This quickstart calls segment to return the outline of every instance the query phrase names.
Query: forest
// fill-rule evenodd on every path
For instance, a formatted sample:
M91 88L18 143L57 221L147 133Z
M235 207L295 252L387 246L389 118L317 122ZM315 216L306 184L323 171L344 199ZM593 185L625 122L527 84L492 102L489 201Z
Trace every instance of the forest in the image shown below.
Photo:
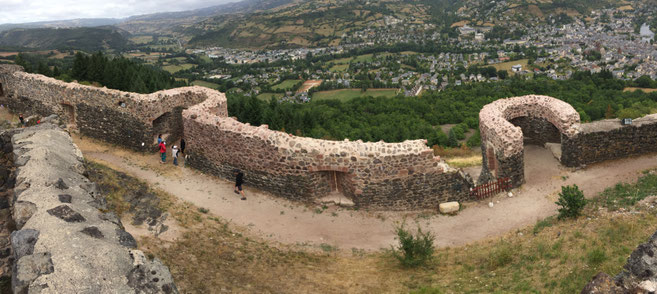
M656 85L655 81L645 77L633 82L628 82L614 78L609 72L594 74L587 72L577 72L570 80L558 81L539 76L532 80L526 80L513 78L494 83L475 83L462 86L449 88L444 91L428 93L418 97L373 98L365 97L342 102L335 100L312 101L304 104L281 103L273 99L268 102L262 101L254 97L246 97L231 93L228 97L229 114L253 125L268 124L271 129L281 130L295 135L335 140L341 140L347 138L351 140L398 142L411 139L428 139L430 146L435 145L456 147L454 138L463 139L463 133L469 129L478 129L478 113L483 106L496 100L502 98L533 94L548 95L570 103L579 113L583 122L608 118L635 118L657 111L657 92L645 93L641 91L627 92L622 90L627 86L634 86L638 81L643 85ZM456 130L447 136L438 126L445 124L457 124ZM477 135L467 145L476 146Z
M41 74L69 82L75 79L82 84L95 84L118 90L141 93L151 93L156 91L187 85L183 82L177 81L170 73L155 67L122 57L109 57L100 52L90 55L78 52L74 55L72 63L61 60L53 60L36 54L18 54L15 61L19 65L23 66L27 72ZM50 65L56 61L55 65Z

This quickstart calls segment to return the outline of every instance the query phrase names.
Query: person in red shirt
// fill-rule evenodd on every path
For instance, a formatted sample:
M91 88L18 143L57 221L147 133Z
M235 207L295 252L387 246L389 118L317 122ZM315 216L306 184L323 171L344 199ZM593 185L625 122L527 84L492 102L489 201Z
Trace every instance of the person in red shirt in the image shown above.
M164 164L166 161L166 146L164 141L163 141L159 143L160 152L161 156L161 164Z

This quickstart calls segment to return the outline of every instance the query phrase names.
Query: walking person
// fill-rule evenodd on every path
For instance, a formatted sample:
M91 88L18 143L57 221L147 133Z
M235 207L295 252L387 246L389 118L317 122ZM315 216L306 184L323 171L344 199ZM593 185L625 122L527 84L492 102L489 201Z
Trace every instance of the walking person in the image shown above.
M20 114L19 115L19 119L22 126L25 127L26 124L22 113Z
M185 152L186 142L184 138L184 137L185 136L181 137L180 144L180 151L184 156L185 154Z
M172 153L173 163L175 166L178 166L178 155L179 151L178 147L174 145L172 149Z
M241 194L242 196L241 200L245 200L247 199L243 190L242 185L244 181L243 180L244 174L239 170L237 169L233 171L236 178L235 186L234 188L234 192L237 194Z
M161 157L161 164L164 164L166 161L166 145L165 141L161 141L159 144L160 151Z

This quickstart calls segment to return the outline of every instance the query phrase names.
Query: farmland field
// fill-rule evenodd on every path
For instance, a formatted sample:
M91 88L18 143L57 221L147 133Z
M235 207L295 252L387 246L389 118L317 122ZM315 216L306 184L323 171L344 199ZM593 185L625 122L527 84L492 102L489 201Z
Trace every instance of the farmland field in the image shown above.
M277 99L281 98L285 95L284 94L278 93L262 93L258 95L257 98L264 101L268 101L270 100L272 96Z
M510 74L512 74L512 67L519 64L522 65L524 71L525 69L526 71L528 63L528 59L522 59L520 60L512 61L501 63L491 65L497 70L505 70Z
M312 99L315 100L328 100L333 99L340 100L344 101L359 97L369 96L376 97L392 97L396 96L398 89L369 89L365 92L362 92L361 89L342 89L340 90L336 90L317 92L313 94Z
M280 90L282 89L284 90L289 89L293 90L295 89L291 89L298 83L303 81L301 80L286 80L272 87L272 89L276 90Z
M198 80L194 81L190 84L197 86L201 86L213 89L217 89L219 86L219 85L214 83Z
M179 65L170 65L164 66L161 68L171 73L174 73L182 70L186 70L194 67L196 65L190 64L183 64Z

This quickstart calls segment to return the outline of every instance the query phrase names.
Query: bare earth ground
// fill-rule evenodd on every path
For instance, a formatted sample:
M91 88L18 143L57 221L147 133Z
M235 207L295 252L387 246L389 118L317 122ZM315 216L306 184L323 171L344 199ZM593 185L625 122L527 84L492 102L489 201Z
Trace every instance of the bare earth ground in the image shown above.
M535 146L525 146L525 171L527 183L514 192L514 197L499 196L490 200L496 204L491 209L486 201L479 203L465 203L466 208L456 216L444 216L431 213L373 212L336 208L323 209L301 205L246 187L248 201L241 201L233 191L231 182L204 174L189 168L175 167L169 162L165 165L159 165L157 154L140 154L74 135L74 140L87 159L96 161L139 178L183 200L208 209L213 214L220 216L238 226L247 228L252 233L268 240L297 245L317 245L326 244L343 249L354 248L373 250L389 247L395 243L394 226L407 219L407 223L418 222L422 227L430 230L438 236L436 245L440 247L457 246L500 235L533 224L539 220L556 213L555 200L562 185L577 184L590 197L619 182L635 181L642 171L657 166L657 156L651 155L606 162L575 171L561 167L548 150Z

